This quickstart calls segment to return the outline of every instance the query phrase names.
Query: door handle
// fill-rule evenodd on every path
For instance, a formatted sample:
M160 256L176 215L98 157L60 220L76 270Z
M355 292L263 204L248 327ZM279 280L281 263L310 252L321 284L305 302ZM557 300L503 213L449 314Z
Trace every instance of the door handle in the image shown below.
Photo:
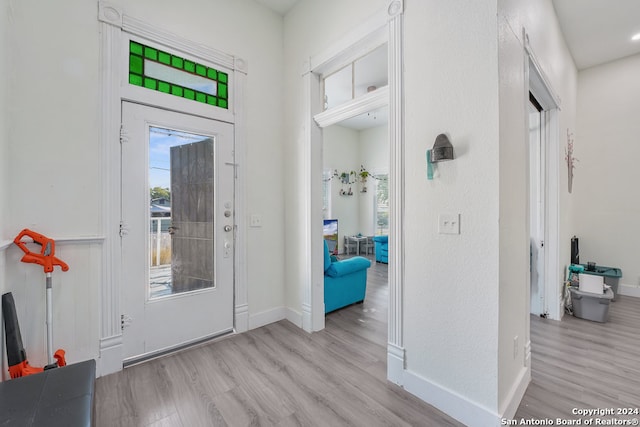
M172 235L176 232L175 231L179 229L179 227L171 226L169 226L168 229L169 234Z
M228 225L225 225L223 229L224 229L225 232L230 232L232 230L232 226Z

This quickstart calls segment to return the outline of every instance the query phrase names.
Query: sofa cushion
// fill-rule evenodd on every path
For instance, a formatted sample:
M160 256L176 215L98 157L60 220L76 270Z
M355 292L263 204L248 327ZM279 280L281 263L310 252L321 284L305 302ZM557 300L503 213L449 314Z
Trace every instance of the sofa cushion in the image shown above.
M369 268L371 264L369 260L363 257L356 256L355 257L340 261L331 263L331 265L325 270L325 274L332 277L339 277L350 273Z
M382 235L378 236L374 236L373 239L376 242L383 243L387 243L388 241L388 235Z

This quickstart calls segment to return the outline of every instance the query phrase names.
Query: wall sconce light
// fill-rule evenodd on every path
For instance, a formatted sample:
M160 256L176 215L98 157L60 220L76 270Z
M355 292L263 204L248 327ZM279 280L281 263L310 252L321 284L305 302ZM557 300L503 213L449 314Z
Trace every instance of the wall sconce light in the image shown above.
M444 134L439 134L436 138L432 149L427 151L427 178L431 181L433 178L433 163L450 160L454 160L453 147L448 137Z

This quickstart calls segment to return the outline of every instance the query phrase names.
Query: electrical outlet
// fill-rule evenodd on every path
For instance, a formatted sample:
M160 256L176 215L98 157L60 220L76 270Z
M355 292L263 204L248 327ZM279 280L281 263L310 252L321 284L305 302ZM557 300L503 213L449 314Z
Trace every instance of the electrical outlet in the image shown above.
M257 214L253 214L250 218L250 227L261 227L262 225L262 220L261 215Z
M438 217L438 234L460 234L460 214L440 214Z

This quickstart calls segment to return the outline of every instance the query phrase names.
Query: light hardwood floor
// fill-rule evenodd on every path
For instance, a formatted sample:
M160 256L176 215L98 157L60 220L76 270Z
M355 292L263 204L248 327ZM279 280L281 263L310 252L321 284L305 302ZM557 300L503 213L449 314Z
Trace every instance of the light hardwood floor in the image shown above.
M103 426L407 426L438 426L461 425L456 421L386 380L387 288L387 264L373 264L369 272L365 304L357 304L327 315L325 331L307 334L287 321L283 321L135 366L96 380L96 426ZM567 316L560 322L531 317L532 352L532 380L517 412L516 418L554 419L577 419L570 411L574 408L640 407L640 299L622 296L611 304L609 323L600 324Z
M309 335L286 320L135 366L96 380L96 426L332 426L456 426L461 424L386 380L387 303L388 297L387 265L373 263L369 273L365 302L328 314L326 318L326 329Z
M572 414L573 408L640 408L640 298L618 296L615 302L610 303L609 313L610 317L607 323L598 323L565 315L563 321L559 322L531 316L532 362L532 380L516 414L516 418L557 419L597 418L593 417L580 417ZM640 414L629 417L617 417L621 419L640 418Z

